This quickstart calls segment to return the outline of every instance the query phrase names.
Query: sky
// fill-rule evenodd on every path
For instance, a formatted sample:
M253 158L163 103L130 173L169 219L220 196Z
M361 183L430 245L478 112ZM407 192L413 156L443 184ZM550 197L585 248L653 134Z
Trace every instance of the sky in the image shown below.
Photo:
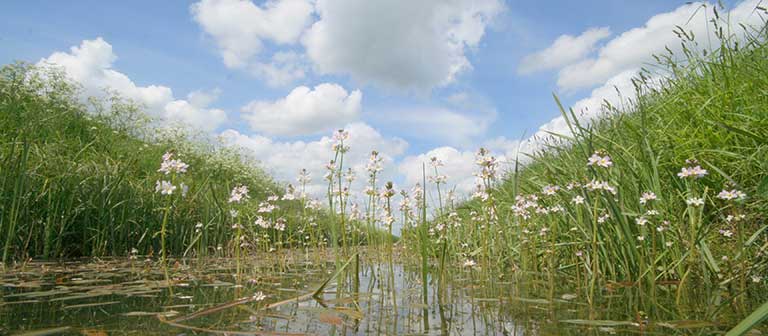
M598 117L602 100L619 102L617 90L631 97L631 78L667 47L679 51L679 40L672 31L678 26L695 33L700 44L708 44L711 37L708 23L715 3L665 0L624 1L614 0L560 1L555 5L539 1L469 0L339 0L59 1L28 0L4 3L0 12L0 63L5 64L19 60L62 67L71 78L83 86L84 95L101 96L106 86L144 105L148 114L169 123L188 125L247 151L280 181L292 182L303 167L312 173L310 192L322 195L324 164L332 157L330 133L342 127L350 132L348 160L364 184L364 166L372 149L384 156L384 177L405 188L421 180L421 164L434 156L443 161L448 184L464 194L474 188L474 152L484 146L506 163L520 151L532 151L547 132L569 133L552 96L556 95L586 120ZM756 7L766 0L724 1L723 16L729 16L735 32L737 22L757 25L768 16Z

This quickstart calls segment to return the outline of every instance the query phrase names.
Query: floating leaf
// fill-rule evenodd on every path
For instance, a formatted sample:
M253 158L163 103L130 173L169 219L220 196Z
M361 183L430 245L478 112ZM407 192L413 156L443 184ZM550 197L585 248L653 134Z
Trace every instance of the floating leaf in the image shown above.
M328 313L321 313L318 318L320 322L339 326L343 325L343 319L335 315Z
M65 326L66 327L62 327L43 329L16 334L16 336L40 336L60 334L61 333L67 331L71 329L71 327Z
M558 322L573 324L595 326L611 327L620 326L639 326L638 322L628 321L623 321L601 320L593 320L573 319L568 320L561 320Z
M665 327L673 329L692 329L710 327L715 326L715 324L711 322L706 321L692 320L680 320L678 321L669 321L656 323L656 325Z

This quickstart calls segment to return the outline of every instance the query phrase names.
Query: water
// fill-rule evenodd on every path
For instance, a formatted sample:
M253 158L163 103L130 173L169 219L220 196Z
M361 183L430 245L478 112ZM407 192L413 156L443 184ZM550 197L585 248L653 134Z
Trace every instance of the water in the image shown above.
M359 265L351 264L344 273L341 284L333 279L317 299L310 296L335 270L337 265L328 253L282 252L254 257L242 263L243 275L238 278L235 273L236 265L233 259L185 259L172 262L170 272L174 279L170 287L164 280L164 272L155 261L120 259L89 260L62 262L32 262L4 270L0 277L0 334L63 335L318 335L497 335L672 334L715 334L734 324L736 312L722 304L723 294L702 295L682 306L674 305L672 293L660 286L661 296L654 302L632 286L614 284L605 288L601 300L590 307L579 288L571 288L558 281L555 289L545 277L491 274L480 269L452 268L442 283L430 274L427 290L429 302L423 303L420 269L411 263L389 263L378 253L364 254ZM262 302L251 299L259 291L267 296Z

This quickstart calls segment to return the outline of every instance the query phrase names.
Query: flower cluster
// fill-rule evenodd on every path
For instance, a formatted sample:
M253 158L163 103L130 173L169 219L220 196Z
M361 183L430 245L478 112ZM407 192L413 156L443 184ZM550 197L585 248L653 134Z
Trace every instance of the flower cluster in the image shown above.
M338 129L332 136L333 141L332 148L333 151L338 152L345 153L349 151L350 147L344 144L345 141L349 139L349 132L342 129Z
M731 189L733 190L723 190L716 196L719 198L725 200L740 200L746 198L746 194L743 192L736 189Z
M370 155L368 163L367 163L365 168L368 173L372 175L377 173L383 170L383 160L382 158L377 151L372 151Z
M687 160L686 162L689 166L682 167L680 172L676 174L678 177L683 178L693 177L694 178L702 178L708 174L708 172L706 169L702 169L696 160Z
M231 192L230 197L228 201L230 203L239 203L243 201L244 200L248 199L248 193L249 191L247 186L243 185L239 185L234 187Z
M593 180L584 185L584 187L591 191L602 190L609 192L615 195L617 192L616 188L612 186L606 181L603 181Z
M186 172L189 166L189 165L178 159L173 159L173 153L167 152L162 156L162 162L158 172L161 172L167 175L174 173L180 174Z
M484 148L480 148L476 154L476 163L481 169L479 173L475 173L478 177L491 180L495 179L497 173L498 163L497 159L493 156L492 156L488 150Z
M610 156L600 151L594 153L588 158L587 162L587 166L597 166L605 168L610 168L613 164Z
M640 204L642 204L644 205L650 201L653 201L657 199L657 197L655 193L651 192L643 192L639 200Z

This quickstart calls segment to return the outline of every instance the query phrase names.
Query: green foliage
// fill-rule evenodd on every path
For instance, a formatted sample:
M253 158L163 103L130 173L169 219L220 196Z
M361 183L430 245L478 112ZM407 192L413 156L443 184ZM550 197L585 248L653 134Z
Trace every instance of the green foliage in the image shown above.
M4 262L15 258L126 255L135 247L142 254L157 254L160 246L158 235L165 205L163 196L155 192L155 183L164 177L157 171L164 153L171 152L191 166L183 181L190 187L186 196L175 198L169 218L167 249L172 254L190 253L205 254L216 252L219 245L226 254L233 235L228 197L233 185L247 185L251 190L249 204L240 209L240 217L257 238L252 224L260 201L271 195L281 195L283 189L250 160L236 150L217 145L211 140L178 128L162 128L143 114L140 106L113 94L104 99L81 100L81 89L57 70L18 63L3 67L0 71L0 219L0 240ZM314 215L318 224L316 240L321 242L328 223L323 214L314 210L306 212L300 201L278 201L280 209L272 216L286 218L287 230L273 235L285 246L306 244L302 230L309 230L305 216Z
M661 55L655 72L644 71L633 81L637 96L619 107L605 103L599 117L586 121L575 111L564 109L555 97L571 130L570 134L554 136L544 143L541 150L525 158L528 163L507 173L501 182L490 188L480 188L482 199L468 202L453 210L462 219L459 225L451 224L451 216L437 216L430 225L436 227L445 224L452 228L445 233L454 261L472 263L479 258L482 267L501 271L520 270L528 274L545 274L554 288L554 276L565 276L585 285L585 295L591 302L607 282L629 283L642 287L653 299L659 283L674 283L678 302L704 288L726 288L734 295L729 299L740 303L764 300L768 260L767 214L768 210L768 75L768 48L765 30L744 32L747 43L737 43L714 23L721 43L718 49L705 51L690 38L683 41L683 55ZM680 168L697 166L709 172L701 178L679 178ZM722 191L734 189L747 193L744 199L726 200L716 196ZM611 158L612 166L586 165L592 155ZM644 192L655 193L657 200L639 202ZM418 241L406 232L403 238ZM481 234L492 227L491 235ZM488 215L498 211L498 219Z

